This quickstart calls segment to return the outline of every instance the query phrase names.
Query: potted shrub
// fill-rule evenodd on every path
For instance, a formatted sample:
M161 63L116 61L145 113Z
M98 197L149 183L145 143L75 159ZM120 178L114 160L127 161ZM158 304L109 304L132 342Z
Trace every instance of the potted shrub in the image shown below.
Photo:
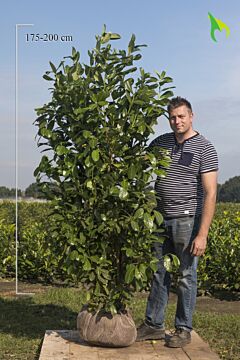
M73 48L71 56L66 57L57 68L50 62L51 70L46 72L44 79L53 83L51 101L36 110L38 117L35 121L39 136L38 145L49 151L49 156L44 155L35 171L35 175L43 190L54 203L54 229L50 229L56 236L54 247L57 253L62 255L59 265L74 281L83 283L86 289L86 304L78 316L78 326L81 336L90 343L109 346L127 346L134 342L136 337L136 328L128 310L128 305L134 293L146 287L152 274L157 268L157 260L151 252L152 242L163 240L157 233L161 231L162 215L155 210L156 203L154 191L150 185L154 175L164 176L163 168L169 164L169 156L162 150L148 147L148 141L158 117L165 114L165 107L173 93L168 85L172 80L164 71L154 76L135 66L136 62L141 59L140 47L145 45L136 45L133 34L126 50L113 49L110 42L120 38L118 34L107 32L105 25L102 34L96 37L96 46L92 51L88 51L89 64L80 63L80 53Z

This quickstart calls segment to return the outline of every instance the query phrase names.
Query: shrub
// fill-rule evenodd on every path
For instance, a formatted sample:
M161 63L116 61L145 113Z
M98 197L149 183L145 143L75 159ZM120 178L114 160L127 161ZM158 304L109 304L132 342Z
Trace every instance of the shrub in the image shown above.
M199 283L200 287L210 290L218 289L239 290L240 288L240 265L239 261L240 253L239 238L240 240L240 204L227 204L229 205L218 204L215 216L211 225L209 233L207 250L205 256L201 259L198 270Z
M103 308L114 313L125 307L133 292L144 287L156 266L156 259L151 251L151 246L154 241L163 241L157 234L163 218L155 209L155 201L154 192L149 188L153 175L164 176L164 170L158 169L168 166L170 160L166 153L155 148L149 149L147 143L159 116L166 114L165 107L173 94L166 84L172 81L164 72L153 75L137 68L135 64L141 57L139 51L141 46L135 44L134 34L128 45L128 51L113 49L108 41L120 38L119 34L107 33L105 26L102 35L96 37L96 47L89 53L89 64L84 64L79 61L80 53L73 48L69 65L65 60L57 67L50 62L51 70L44 75L45 80L53 82L51 101L37 110L38 117L35 122L38 127L39 145L51 150L52 158L44 155L35 173L40 183L42 179L43 188L53 201L55 226L51 228L52 234L55 238L55 251L62 267L75 282L80 281L88 287L87 300L93 308Z
M60 249L58 231L49 232L51 217L49 216L53 209L52 203L28 203L23 200L20 204L19 219L19 279L53 282L62 281L73 284L73 278L68 272L68 253ZM205 256L200 260L198 269L199 289L208 290L222 289L239 291L240 277L239 261L240 253L239 247L240 231L240 204L221 204L217 204L215 216L209 232L208 246ZM14 202L5 201L0 204L0 276L14 276L15 272L15 206Z

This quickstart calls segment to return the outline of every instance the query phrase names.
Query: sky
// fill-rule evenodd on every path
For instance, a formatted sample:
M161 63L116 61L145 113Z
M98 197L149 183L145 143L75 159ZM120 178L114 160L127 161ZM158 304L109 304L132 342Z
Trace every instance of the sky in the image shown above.
M57 66L64 57L70 55L73 45L81 54L80 62L88 63L87 51L95 46L95 35L101 33L104 23L109 31L121 34L121 39L113 43L113 47L122 49L127 47L132 34L136 35L136 44L147 44L147 48L142 48L142 59L137 64L150 73L165 70L173 78L174 94L187 98L192 104L194 115L194 128L212 142L216 148L219 156L219 183L223 183L230 178L240 175L240 148L239 144L240 122L240 0L227 1L223 0L173 0L169 1L155 0L144 1L122 0L118 2L93 0L89 1L74 0L67 2L43 0L36 2L26 0L18 1L1 2L0 26L1 32L0 85L0 186L17 187L23 190L35 181L33 173L40 161L42 155L35 139L37 128L32 124L37 117L35 109L50 101L49 83L42 78L45 71L50 70L49 60ZM226 31L215 31L216 42L210 37L210 21L208 17L209 12L216 18L224 22L230 28L230 35L226 38ZM152 138L170 130L168 120L164 117L159 119ZM42 36L55 34L58 41L31 41L31 34ZM16 113L16 97L18 105ZM34 24L26 26L19 24Z

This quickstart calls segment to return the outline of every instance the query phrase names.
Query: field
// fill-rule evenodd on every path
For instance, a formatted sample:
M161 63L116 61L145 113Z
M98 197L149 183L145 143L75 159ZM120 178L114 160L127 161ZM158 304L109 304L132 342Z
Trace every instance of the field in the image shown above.
M0 205L0 275L1 279L0 298L0 360L34 360L38 358L45 329L76 329L76 316L84 301L84 289L79 285L73 284L66 271L59 261L61 253L54 253L55 245L48 231L50 204L46 203L19 203L19 278L30 292L33 286L36 293L33 297L14 297L14 285L11 281L15 271L15 208L14 203L3 201ZM218 204L215 217L210 230L208 250L206 256L201 260L199 268L199 294L212 296L203 296L198 298L197 309L194 318L194 326L196 330L210 345L219 355L221 359L236 360L240 358L240 310L239 306L240 268L239 262L240 252L239 242L240 238L240 204ZM137 293L130 307L137 325L144 318L147 292ZM167 327L172 328L175 306L175 298L172 294L167 316ZM8 284L11 284L11 291L6 290ZM32 285L33 280L38 284Z
M37 360L40 352L43 337L46 329L76 329L76 320L77 314L83 303L83 291L79 288L50 287L46 288L36 284L26 287L27 291L32 291L36 293L33 297L26 296L16 297L8 293L0 293L0 322L1 326L0 339L0 360ZM240 337L239 333L240 321L240 309L239 302L220 301L209 297L199 297L197 303L197 309L194 316L194 327L201 337L210 344L211 348L217 352L221 359L230 360L238 360L240 353ZM131 310L135 321L138 326L143 319L145 310L147 293L136 294L131 306ZM169 329L173 327L173 323L175 307L175 297L173 293L170 298L170 303L168 307L166 326Z

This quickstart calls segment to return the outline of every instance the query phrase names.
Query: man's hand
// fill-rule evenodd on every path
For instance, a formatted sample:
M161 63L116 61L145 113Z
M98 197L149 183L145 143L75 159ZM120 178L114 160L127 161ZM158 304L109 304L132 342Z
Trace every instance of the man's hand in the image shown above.
M194 256L200 256L204 255L206 249L207 243L207 238L203 236L199 235L197 235L193 241L191 246L190 253Z

